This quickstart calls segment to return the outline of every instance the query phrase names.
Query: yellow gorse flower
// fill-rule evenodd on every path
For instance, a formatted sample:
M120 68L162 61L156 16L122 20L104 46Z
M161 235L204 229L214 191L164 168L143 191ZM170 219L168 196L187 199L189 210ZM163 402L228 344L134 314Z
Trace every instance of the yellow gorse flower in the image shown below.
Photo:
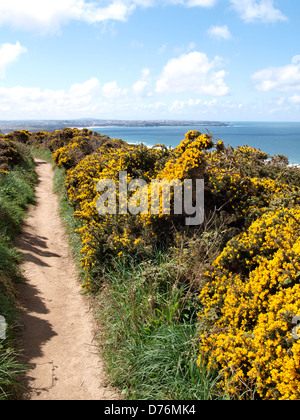
M300 314L300 206L296 209L282 209L269 212L253 222L248 231L231 240L214 263L214 271L208 276L209 280L201 293L200 298L204 309L199 315L200 324L208 320L217 313L213 332L203 332L201 339L201 352L207 352L210 365L216 361L223 375L222 386L237 398L242 389L250 391L256 388L261 397L268 399L300 399L300 382L299 359L300 342L295 342L291 336L292 317Z

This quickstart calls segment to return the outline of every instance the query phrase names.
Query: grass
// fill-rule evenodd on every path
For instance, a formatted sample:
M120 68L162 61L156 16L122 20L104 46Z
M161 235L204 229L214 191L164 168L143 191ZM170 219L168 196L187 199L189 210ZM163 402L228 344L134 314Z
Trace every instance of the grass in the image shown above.
M18 165L13 167L8 174L0 176L0 313L5 319L7 325L6 336L5 340L0 340L0 400L14 399L18 394L20 387L19 378L20 374L26 370L26 367L19 362L19 353L17 344L18 336L18 319L16 283L22 279L22 274L20 269L21 257L17 250L14 247L14 239L20 232L22 223L26 215L26 210L29 204L35 203L34 190L34 185L37 179L33 161L28 153L22 147L23 161Z
M137 399L169 400L209 400L215 398L213 386L214 373L207 371L203 366L200 370L196 363L198 356L198 346L194 339L197 332L197 325L193 324L183 323L185 324L163 325L156 329L149 337L145 337L142 341L142 344L130 350L131 357L128 358L127 363L129 368L131 389L128 393L130 397Z
M107 362L107 369L113 384L121 389L126 398L137 400L213 400L227 398L215 390L216 372L207 370L203 364L198 368L197 361L199 354L199 344L195 338L199 336L196 309L196 297L187 284L180 284L177 264L158 250L153 260L135 266L133 261L128 265L126 261L115 261L115 270L106 272L104 286L98 297L99 304L98 315L99 322L103 327L99 339L102 343L104 356Z
M28 146L28 148L30 151L31 155L35 158L41 159L46 161L49 163L53 163L52 154L50 150L45 148L39 148L32 146Z

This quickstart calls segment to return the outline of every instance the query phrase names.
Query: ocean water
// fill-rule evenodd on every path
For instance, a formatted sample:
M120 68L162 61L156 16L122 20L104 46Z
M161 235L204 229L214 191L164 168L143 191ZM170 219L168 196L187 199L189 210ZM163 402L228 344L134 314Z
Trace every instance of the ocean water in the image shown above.
M112 138L119 138L131 143L143 143L149 146L153 146L159 144L175 147L179 144L189 130L195 130L212 133L215 138L220 139L234 147L239 146L246 145L258 148L271 155L283 154L288 157L291 164L300 164L300 123L285 123L243 122L231 122L226 126L180 126L158 127L101 127L92 129L104 135L108 135Z

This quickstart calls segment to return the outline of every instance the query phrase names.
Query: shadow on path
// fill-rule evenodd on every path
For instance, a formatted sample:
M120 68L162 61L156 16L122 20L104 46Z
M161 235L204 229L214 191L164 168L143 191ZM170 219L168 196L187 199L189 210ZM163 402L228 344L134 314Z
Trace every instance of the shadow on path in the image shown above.
M47 238L39 236L34 235L30 233L23 233L15 242L16 246L20 251L25 262L31 262L38 265L45 267L50 267L50 265L42 260L40 257L50 258L54 257L56 258L60 258L60 255L54 253L49 251L47 251L48 247L46 242Z

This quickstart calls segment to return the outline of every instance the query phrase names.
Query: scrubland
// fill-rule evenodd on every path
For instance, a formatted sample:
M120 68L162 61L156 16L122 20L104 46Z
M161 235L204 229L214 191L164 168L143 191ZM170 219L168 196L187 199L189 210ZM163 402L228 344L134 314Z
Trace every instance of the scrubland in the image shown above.
M90 294L94 301L99 322L99 337L111 381L129 399L204 399L286 399L300 399L300 340L292 336L294 317L300 315L300 169L289 166L285 156L269 156L261 150L244 145L235 149L210 135L194 131L188 132L177 148L169 149L162 145L151 148L129 145L120 139L111 139L88 130L65 129L54 132L15 132L0 139L0 153L8 159L0 168L1 205L0 234L1 244L11 241L22 219L26 203L32 201L32 166L27 147L52 156L56 171L56 190L60 195L62 216L68 227L73 250L78 262L83 292ZM127 171L127 182L138 178L146 181L179 179L182 183L186 180L205 179L205 220L199 227L186 226L184 214L137 214L100 215L97 209L97 183L104 179L113 179L118 187L119 171ZM1 266L1 288L10 296L15 275ZM21 213L16 212L17 222L11 220L10 206L17 206ZM18 260L12 250L0 260L1 265L9 259ZM24 162L12 164L18 153L26 157ZM18 184L20 171L27 172L22 178L26 186ZM139 201L149 191L139 191ZM0 314L5 310L0 300Z

